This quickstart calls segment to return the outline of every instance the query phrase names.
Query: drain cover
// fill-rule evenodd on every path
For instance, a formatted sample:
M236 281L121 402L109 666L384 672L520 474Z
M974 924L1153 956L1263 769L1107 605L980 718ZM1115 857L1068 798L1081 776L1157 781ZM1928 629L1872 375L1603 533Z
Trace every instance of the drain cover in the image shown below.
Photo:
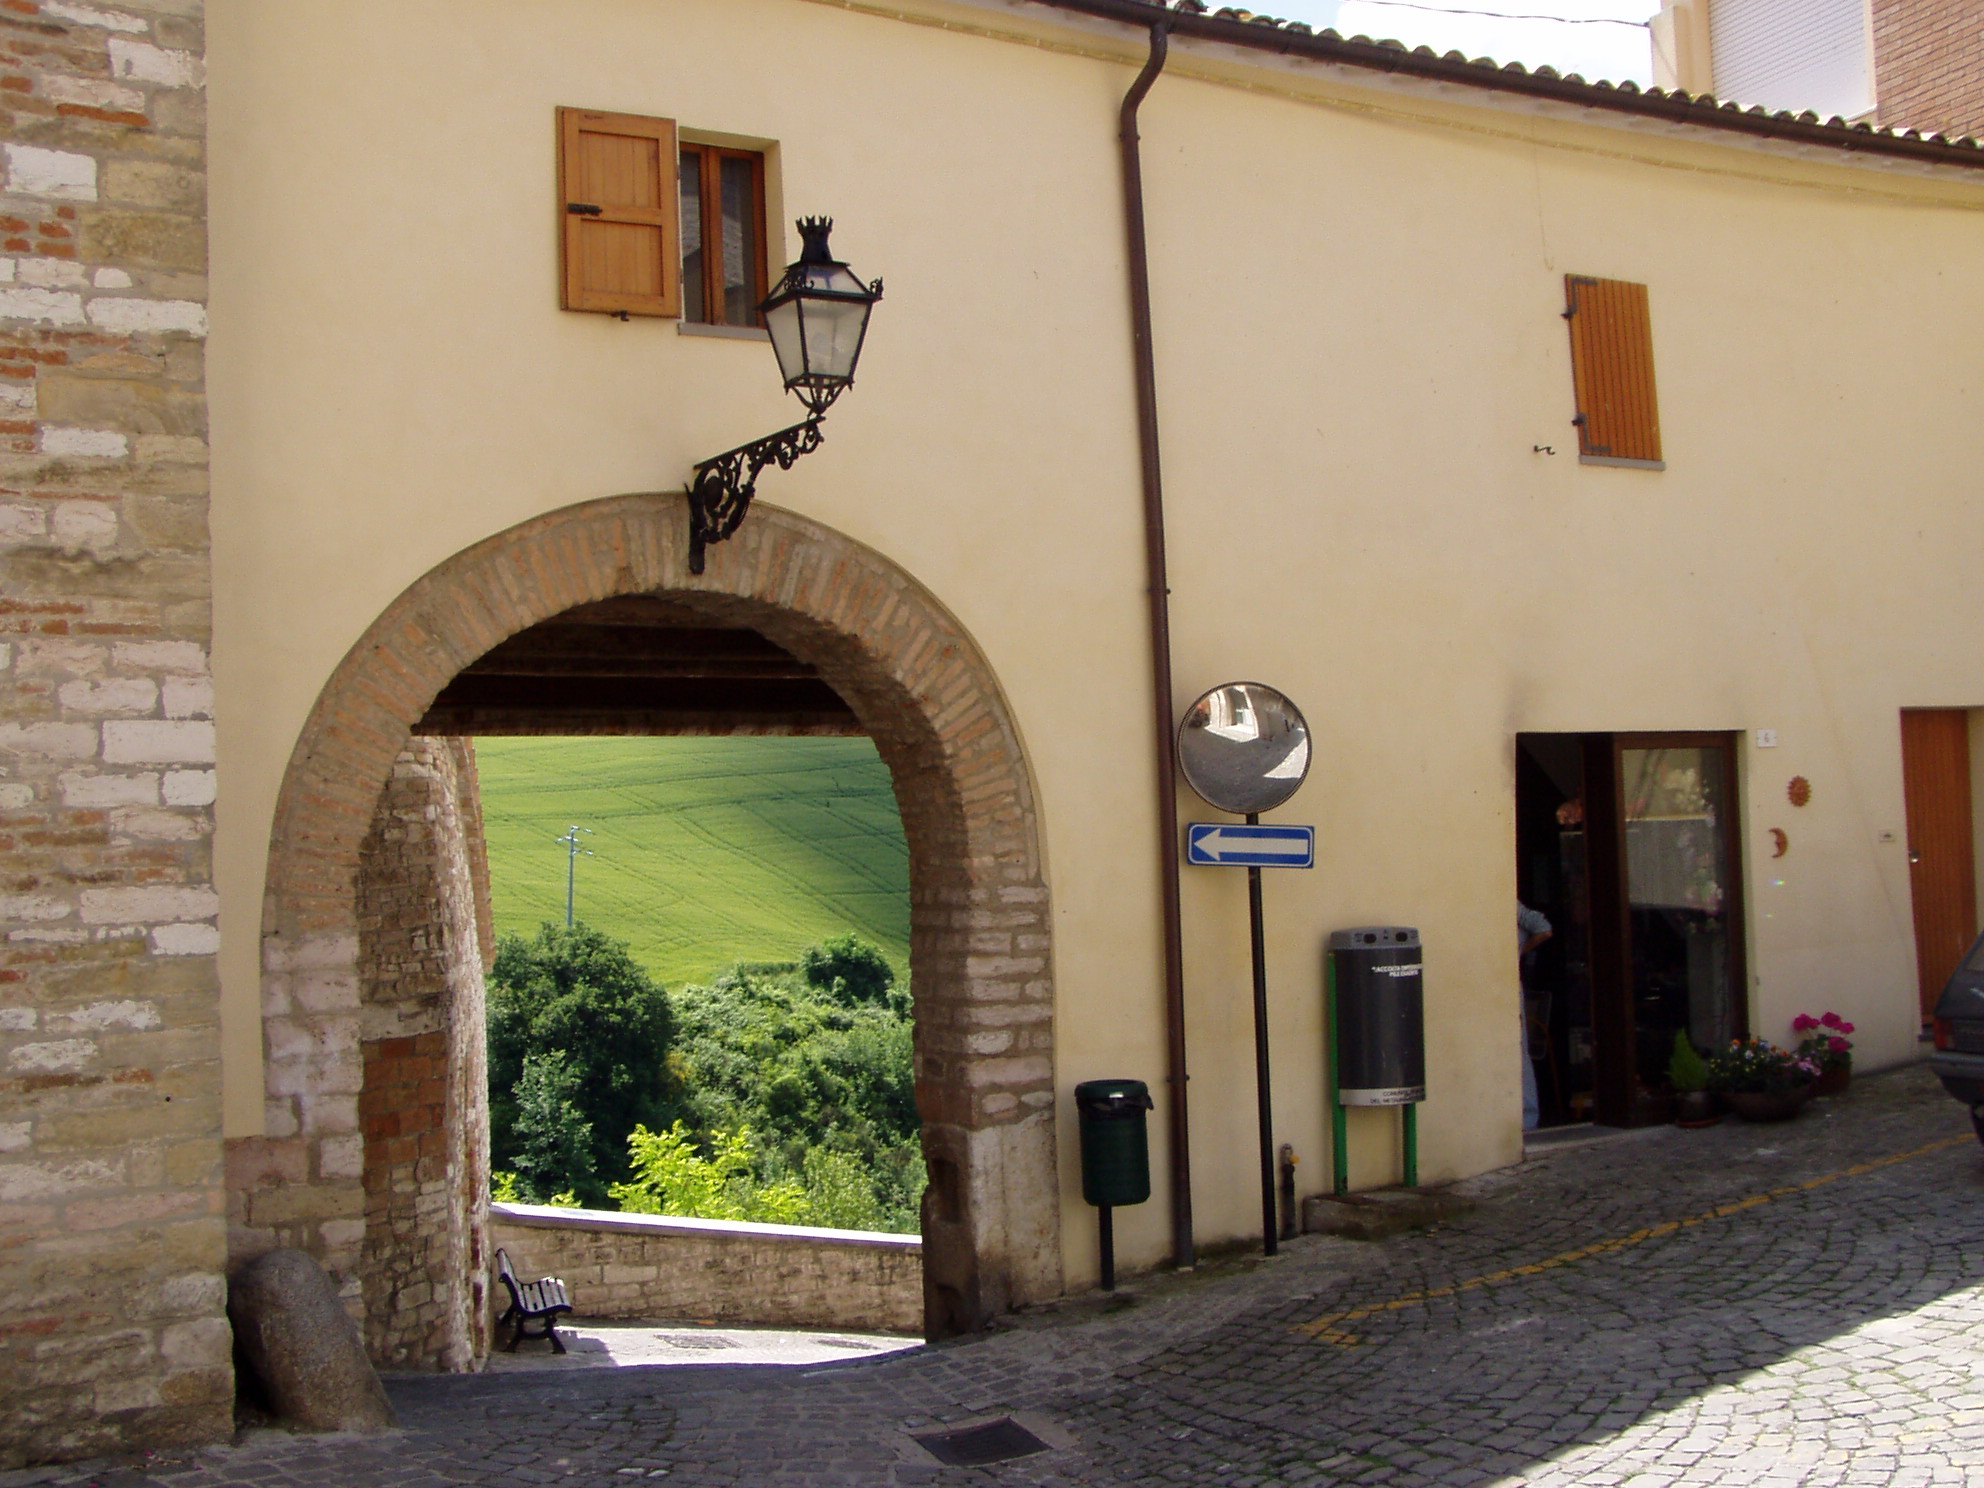
M719 1350L737 1347L735 1341L724 1336L700 1334L662 1334L659 1340L672 1348L699 1350Z
M957 1430L916 1435L914 1440L945 1465L973 1466L990 1464L1047 1451L1050 1446L1008 1416L993 1421Z

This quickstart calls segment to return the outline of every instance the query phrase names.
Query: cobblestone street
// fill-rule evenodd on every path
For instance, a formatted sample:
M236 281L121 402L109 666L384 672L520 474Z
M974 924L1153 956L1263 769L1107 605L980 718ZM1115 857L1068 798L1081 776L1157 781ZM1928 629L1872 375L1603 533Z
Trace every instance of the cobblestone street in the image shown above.
M1918 1071L1871 1079L1785 1125L1652 1130L1562 1149L1466 1186L1484 1202L1462 1222L1374 1245L1305 1238L1275 1262L1233 1261L1140 1285L1135 1299L1109 1309L1080 1304L965 1343L815 1367L683 1366L394 1379L404 1432L372 1440L308 1439L258 1431L233 1448L0 1477L107 1488L488 1483L848 1484L1257 1484L1518 1485L1961 1484L1984 1472L1984 1157L1961 1109ZM908 1434L1007 1413L1065 1446L988 1467L937 1467Z

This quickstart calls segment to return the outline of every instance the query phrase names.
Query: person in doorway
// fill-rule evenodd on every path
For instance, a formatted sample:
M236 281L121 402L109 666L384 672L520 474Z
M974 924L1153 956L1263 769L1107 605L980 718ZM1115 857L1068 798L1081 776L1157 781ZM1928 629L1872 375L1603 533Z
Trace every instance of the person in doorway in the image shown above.
M1527 907L1518 899L1519 995L1526 987L1528 969L1535 951L1553 935L1553 928L1544 914ZM1527 1001L1525 995L1519 1004L1519 1025L1523 1080L1523 1110L1522 1127L1525 1132L1535 1130L1540 1122L1540 1108L1536 1075L1532 1059L1527 1016Z

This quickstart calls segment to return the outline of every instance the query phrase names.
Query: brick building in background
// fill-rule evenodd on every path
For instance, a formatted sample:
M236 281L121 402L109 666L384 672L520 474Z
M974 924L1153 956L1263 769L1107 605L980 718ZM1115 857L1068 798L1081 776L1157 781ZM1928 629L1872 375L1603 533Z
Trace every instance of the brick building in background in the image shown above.
M226 1430L233 1392L226 1318L215 963L217 902L210 858L214 792L204 358L206 271L204 55L201 0L132 0L114 8L9 0L0 6L0 230L0 863L0 1155L0 1295L0 1442L55 1457L146 1441L207 1440Z
M1654 62L1658 85L1766 107L1870 121L1886 128L1957 137L1984 133L1984 9L1973 0L1666 0L1654 24Z
M1885 126L1956 135L1984 135L1984 9L1974 0L1873 0L1873 38L1878 122Z

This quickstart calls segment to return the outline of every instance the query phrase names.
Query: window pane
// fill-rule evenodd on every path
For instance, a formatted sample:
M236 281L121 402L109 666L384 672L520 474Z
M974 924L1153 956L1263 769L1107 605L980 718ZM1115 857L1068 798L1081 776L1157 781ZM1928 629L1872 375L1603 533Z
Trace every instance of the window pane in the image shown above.
M709 320L705 283L701 173L702 157L700 151L684 150L681 154L680 177L682 255L682 314L685 321L704 322Z
M755 268L759 256L753 160L728 156L721 161L724 322L732 325L749 326L757 324L757 276Z

